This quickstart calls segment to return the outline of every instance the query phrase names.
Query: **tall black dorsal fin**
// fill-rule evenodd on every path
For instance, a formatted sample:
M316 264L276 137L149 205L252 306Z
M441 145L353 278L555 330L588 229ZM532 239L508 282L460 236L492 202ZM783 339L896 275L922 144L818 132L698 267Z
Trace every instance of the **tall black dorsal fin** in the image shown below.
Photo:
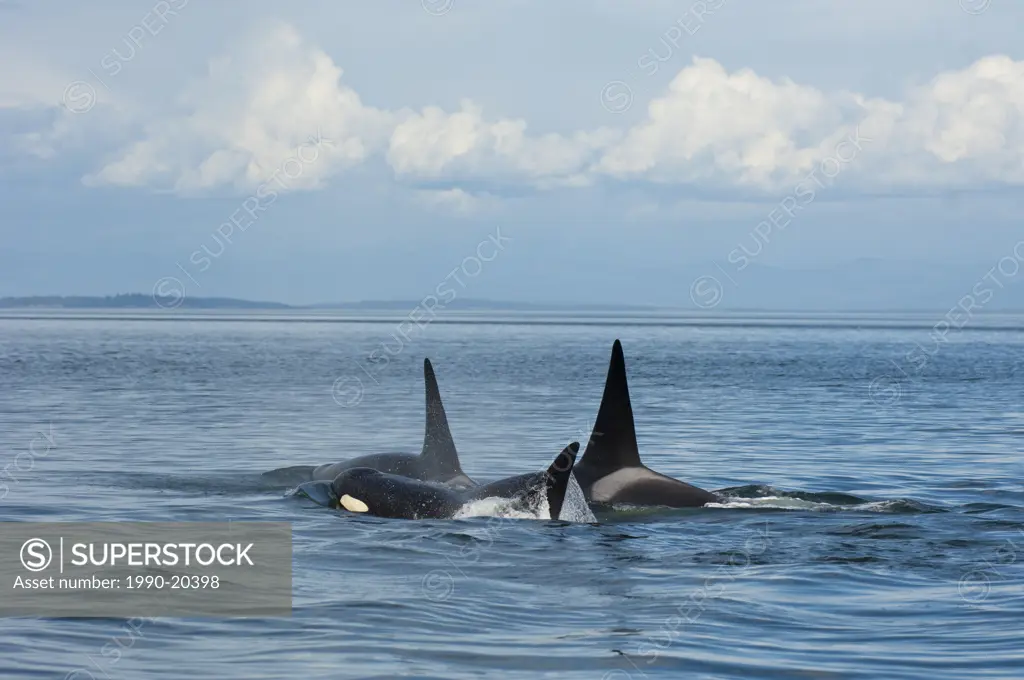
M563 505L568 485L572 475L572 470L579 447L579 442L572 442L564 449L560 453L549 467L546 474L546 489L551 519L558 519Z
M426 406L425 436L421 455L432 460L439 470L453 475L463 475L454 441L450 431L435 374L429 359L424 359L424 371Z
M638 467L643 465L640 458L636 436L634 419L629 395L623 350L620 342L617 338L614 343L603 395L594 427L580 463L594 470L606 474L625 467Z

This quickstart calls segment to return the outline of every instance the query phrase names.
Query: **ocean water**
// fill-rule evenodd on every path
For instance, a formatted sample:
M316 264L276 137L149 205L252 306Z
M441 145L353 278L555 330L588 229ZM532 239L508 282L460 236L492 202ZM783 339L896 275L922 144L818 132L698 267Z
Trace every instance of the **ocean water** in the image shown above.
M360 321L323 315L116 314L9 314L0 320L0 467L14 473L0 506L4 521L286 521L294 527L293 614L290 618L158 618L130 636L119 619L0 619L0 678L588 678L1021 678L1024 667L1024 317L987 316L939 336L933 328L943 315L649 315L455 314L396 339L396 321L383 314ZM348 515L316 506L262 480L260 473L286 465L317 464L375 451L419 451L423 424L422 359L432 358L465 471L479 481L544 468L569 441L590 436L614 338L623 340L642 456L649 467L728 495L720 506L684 511L621 509L589 524L481 516L444 521L395 521ZM118 659L100 653L113 640L121 640Z

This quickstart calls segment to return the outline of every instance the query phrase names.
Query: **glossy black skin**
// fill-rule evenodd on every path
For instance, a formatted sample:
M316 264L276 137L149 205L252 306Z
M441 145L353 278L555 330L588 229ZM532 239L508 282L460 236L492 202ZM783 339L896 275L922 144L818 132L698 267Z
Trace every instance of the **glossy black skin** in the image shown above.
M546 494L551 519L557 519L560 513L579 443L574 442L563 450L547 470L515 476L467 489L457 489L447 486L418 480L369 468L354 468L343 471L330 484L331 506L347 495L367 505L367 514L383 517L411 519L438 518L451 518L468 502L490 498L504 498L523 505L525 510L538 493ZM306 495L316 500L317 496L307 490ZM317 492L322 497L323 489Z
M466 503L487 498L503 498L527 502L532 495L544 491L546 484L546 472L540 472L521 475L466 489L456 489L448 486L416 480L367 468L353 468L340 473L331 483L332 496L335 500L347 495L364 502L370 508L366 514L382 517L412 519L439 518L452 518Z
M594 506L619 504L637 506L660 506L676 508L701 507L709 503L721 502L721 498L714 493L653 471L645 467L620 469L621 484L609 493L605 494L599 493L602 489L598 483L600 479L590 468L579 464L573 471L589 503Z
M603 394L593 431L584 454L574 468L574 473L588 502L594 505L628 504L637 506L698 507L721 500L714 493L658 473L646 467L640 459L621 343L617 339L614 344Z
M337 500L347 495L364 502L369 508L368 514L381 517L413 519L453 517L467 500L463 493L450 487L383 472L369 468L353 468L340 473L331 483L332 496Z
M332 481L341 473L349 470L370 468L385 473L422 481L433 481L459 488L467 488L475 486L475 482L463 473L435 464L434 460L422 455L402 453L380 453L361 456L336 463L324 465L314 468L310 478L315 481Z

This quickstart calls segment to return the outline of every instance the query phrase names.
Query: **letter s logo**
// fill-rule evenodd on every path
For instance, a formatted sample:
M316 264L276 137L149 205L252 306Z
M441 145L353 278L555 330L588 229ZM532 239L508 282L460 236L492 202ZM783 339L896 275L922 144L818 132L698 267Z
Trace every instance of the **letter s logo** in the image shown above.
M38 538L33 538L26 541L23 545L20 552L20 558L23 565L28 571L37 572L44 570L49 566L52 560L52 550L47 542Z

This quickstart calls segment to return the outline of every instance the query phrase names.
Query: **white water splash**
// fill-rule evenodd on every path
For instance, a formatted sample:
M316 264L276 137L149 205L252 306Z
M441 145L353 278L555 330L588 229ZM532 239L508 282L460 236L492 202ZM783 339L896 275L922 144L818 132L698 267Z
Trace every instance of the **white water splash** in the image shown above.
M713 508L738 509L765 509L804 510L824 512L852 511L861 512L890 513L896 512L906 507L907 503L899 499L878 501L855 504L837 504L818 502L783 496L769 496L754 498L742 498L725 496L722 503L709 503L704 507Z
M579 523L596 523L597 521L586 500L585 496L573 473L570 478L561 510L558 520Z
M501 518L545 520L550 519L550 507L545 493L537 493L525 503L522 498L512 499L494 497L471 501L462 506L453 517L457 519L472 517L497 517ZM596 519L589 507L584 494L575 477L571 476L558 520L577 523L596 523Z
M471 517L493 517L517 519L547 519L549 515L546 499L536 507L527 508L522 505L521 501L516 501L512 499L496 497L491 497L468 502L459 509L452 518L459 519Z
M726 508L730 509L749 508L767 508L801 510L834 510L843 507L831 504L809 501L796 498L780 496L764 496L766 497L750 498L726 497L719 503L708 503L704 507L713 508Z

